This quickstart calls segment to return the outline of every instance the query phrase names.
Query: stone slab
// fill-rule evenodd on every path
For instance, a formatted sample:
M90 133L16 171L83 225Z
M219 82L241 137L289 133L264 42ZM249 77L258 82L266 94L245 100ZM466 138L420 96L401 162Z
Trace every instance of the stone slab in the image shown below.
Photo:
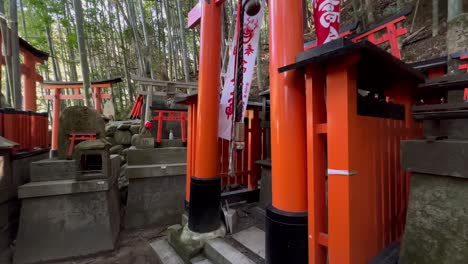
M14 199L4 203L0 204L0 253L8 249L10 245L13 241L16 235L18 226L20 205L18 200Z
M263 208L265 208L270 204L272 203L272 181L271 174L272 176L271 165L271 161L266 161L262 163L256 163L261 165L262 167L261 177L260 190L259 206Z
M183 264L185 263L177 254L174 250L165 239L161 239L151 243L150 245L155 255L158 262L158 264Z
M185 146L184 145L184 142L183 144L182 139L175 139L171 140L167 139L162 139L160 145L157 147L164 148L181 147Z
M84 181L70 180L52 181L36 182L23 185L18 188L18 198L28 198L49 196L62 195L81 193L97 192L101 192L109 190L110 185L108 179L99 179L97 180L90 180Z
M116 181L108 191L79 193L22 199L21 215L15 254L15 263L20 264L56 260L67 258L84 256L101 252L113 250L119 233L120 222L119 195Z
M256 227L251 227L247 229L233 235L232 236L233 238L251 251L262 258L265 259L265 232Z
M200 255L190 260L190 263L193 264L213 264L213 262L212 262L204 256L202 255Z
M148 165L163 164L182 163L186 163L187 152L186 148L154 148L152 149L129 149L127 156L127 160L129 165Z
M164 176L145 178L129 178L130 182L128 187L127 210L125 218L125 227L129 229L142 228L144 227L169 225L179 223L180 219L180 215L184 212L185 190L186 175L173 175L171 176Z
M0 204L5 202L11 199L16 198L17 194L17 187L12 185L5 187L0 187Z
M177 163L175 164L168 164L152 165L148 165L126 166L126 174L129 179L146 178L166 176L177 175L182 175L186 174L186 163Z
M74 160L61 160L47 159L31 163L30 169L31 181L34 182L49 181L70 179L74 179L76 175L76 164Z
M233 247L220 238L218 238L207 241L204 248L204 252L207 257L212 261L216 263L229 264L254 264L254 262L247 257L238 250Z
M401 160L402 168L411 171L415 172L440 175L456 177L468 178L468 141L458 140L445 140L432 142L428 142L424 140L406 140L401 142Z
M466 250L468 243L468 230L467 226L468 220L468 179L413 173L411 180L409 203L407 213L407 221L400 256L400 263L405 264L438 263L467 263L468 257L468 250Z
M30 156L25 157L17 159L14 159L12 163L12 170L13 176L12 174L13 185L15 186L19 186L23 184L27 183L31 181L30 166L32 162L48 159L49 155L49 153L48 152L44 152L36 155Z
M424 133L426 137L447 137L450 139L461 139L465 140L468 139L468 120L464 119L447 119L445 120L424 120L423 125L424 123Z

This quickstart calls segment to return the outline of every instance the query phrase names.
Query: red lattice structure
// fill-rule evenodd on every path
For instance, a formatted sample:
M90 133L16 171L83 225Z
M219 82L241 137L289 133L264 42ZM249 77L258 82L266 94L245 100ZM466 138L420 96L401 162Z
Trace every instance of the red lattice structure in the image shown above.
M23 151L30 151L36 149L43 149L48 147L48 117L47 113L39 113L28 111L20 111L10 108L0 109L0 136L4 137L20 145L13 149L14 152Z
M462 70L466 70L468 73L468 55L463 55L465 56L461 56L460 59L461 61L465 61L466 59L466 63L464 64L459 65L459 69ZM468 101L468 86L466 89L465 87L464 96L464 100L467 101Z

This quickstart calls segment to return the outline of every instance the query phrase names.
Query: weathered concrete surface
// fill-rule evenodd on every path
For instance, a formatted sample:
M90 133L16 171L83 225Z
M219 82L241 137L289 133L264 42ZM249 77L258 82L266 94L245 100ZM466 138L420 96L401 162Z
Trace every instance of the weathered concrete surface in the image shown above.
M193 264L213 264L213 262L212 262L204 256L202 255L200 255L190 260L190 263Z
M87 107L81 106L73 106L65 109L62 113L60 117L59 138L59 145L58 154L60 159L65 159L68 157L69 139L69 135L72 133L96 133L99 138L105 138L105 125L104 121L99 113L93 109Z
M184 145L182 141L182 139L175 139L171 140L167 139L162 139L160 144L159 147L164 148L170 148L179 147L183 147Z
M208 240L205 245L204 250L205 255L215 263L232 264L254 264L254 262L247 257L238 250L221 239L217 237L216 239Z
M142 174L138 175L138 171L135 167L129 166L127 168L129 180L127 204L127 210L125 218L125 227L130 229L137 228L141 228L146 226L165 225L169 225L178 223L184 210L185 188L185 174L169 175L164 169L159 168L161 175L155 175L153 168L145 166L140 170ZM185 168L185 164L181 167Z
M450 119L446 120L424 120L424 132L426 137L433 137L431 138L440 137L446 137L450 139L468 139L468 123L466 119ZM463 90L461 96L456 97L461 101L463 101Z
M39 153L36 155L18 158L13 159L12 166L12 170L13 176L12 174L13 183L16 187L17 186L27 183L31 181L30 168L30 163L38 161L48 159L49 155L48 151L44 151L46 152Z
M30 183L23 185L18 188L18 197L22 199L23 198L29 198L49 196L63 195L81 193L97 192L101 191L105 191L109 190L110 186L109 180L105 179L100 179L84 181L78 181L74 179L68 179L70 180L47 181Z
M183 264L185 263L177 254L174 250L165 239L161 239L154 242L150 244L151 247L157 259L157 264Z
M411 178L410 197L409 206L407 214L407 220L401 252L400 261L401 264L415 264L436 263L441 264L468 263L468 230L467 226L468 220L468 179L414 173Z
M6 253L9 249L10 244L12 243L16 235L18 227L19 215L20 205L18 199L12 199L2 203L0 203L0 263L11 263L5 260L10 258L10 254L3 254L4 252Z
M131 139L131 143L133 147L134 146L138 149L149 149L154 148L155 144L155 141L153 136L149 135L134 134Z
M450 176L468 178L468 141L456 140L448 140L429 142L422 140L406 140L401 142L401 160L402 168L407 170L416 172Z
M468 44L468 13L463 13L458 15L449 21L447 26L447 46L448 54L453 54L459 52L463 52L467 50ZM459 72L458 68L459 64L459 60L452 60L449 55L448 73L454 73ZM465 3L465 9L466 7L466 1L461 1Z
M247 229L233 235L232 237L237 241L254 253L261 257L261 258L265 259L265 232L256 227L251 227Z
M83 256L113 249L120 230L120 198L117 181L120 174L120 160L118 156L110 156L112 165L105 179L82 181L73 179L50 181L33 182L19 187L18 195L22 202L21 213L15 256L15 263L30 263L74 257Z
M115 242L118 236L120 223L119 202L119 195L116 180L112 184L103 190L91 192L75 192L71 194L38 197L22 199L20 226L17 239L17 245L15 255L15 263L29 263L87 255L114 249ZM80 181L80 185L86 184Z
M127 160L129 165L142 165L161 164L184 163L186 162L186 148L160 148L156 149L130 149L127 155Z
M129 166L126 167L126 173L128 178L131 179L146 178L166 176L178 176L186 174L186 163L176 163L174 164L165 164L151 165Z
M121 145L128 146L126 145L131 145L131 143L132 135L130 131L126 131L118 130L115 132L114 139L116 143L116 144Z
M266 160L262 161L259 161L255 163L261 165L262 169L260 191L259 207L263 208L264 210L272 201L272 191L271 174L272 176L271 167L271 160Z
M131 135L139 134L140 130L140 125L131 125L130 129L128 130L133 134Z
M74 179L76 175L76 165L74 160L55 160L47 159L31 163L30 170L31 182L52 181L57 180Z
M175 225L168 228L168 242L181 258L187 262L188 262L202 252L206 242L212 239L223 237L226 235L226 230L223 224L219 229L208 233L197 233L190 230L187 224L183 227L179 225Z

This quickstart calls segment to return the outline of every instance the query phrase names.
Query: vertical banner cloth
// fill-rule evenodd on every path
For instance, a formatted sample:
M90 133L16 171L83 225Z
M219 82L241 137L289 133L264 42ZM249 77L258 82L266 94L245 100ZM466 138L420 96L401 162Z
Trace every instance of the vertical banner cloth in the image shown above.
M340 9L340 0L314 0L313 3L314 19L315 29L317 37L317 44L318 46L331 41L339 38Z
M261 27L263 19L264 9L264 1L261 1L261 10L254 16L244 15L244 26L243 31L244 37L243 44L244 48L243 77L243 115L245 115L255 66ZM233 117L235 113L234 97L235 95L236 63L236 56L237 52L236 48L231 48L229 62L223 90L219 108L219 122L218 135L219 137L227 140L231 140L233 131ZM238 27L233 39L233 47L237 47L238 34L239 30Z

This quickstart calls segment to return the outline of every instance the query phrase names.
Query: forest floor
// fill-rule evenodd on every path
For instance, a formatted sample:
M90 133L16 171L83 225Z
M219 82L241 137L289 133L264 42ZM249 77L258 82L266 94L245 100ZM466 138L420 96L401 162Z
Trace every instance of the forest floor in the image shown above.
M87 257L66 260L55 262L46 262L49 264L147 264L154 263L154 257L151 253L150 242L156 240L165 236L167 227L158 227L160 228L155 228L129 231L125 230L120 233L115 250Z

